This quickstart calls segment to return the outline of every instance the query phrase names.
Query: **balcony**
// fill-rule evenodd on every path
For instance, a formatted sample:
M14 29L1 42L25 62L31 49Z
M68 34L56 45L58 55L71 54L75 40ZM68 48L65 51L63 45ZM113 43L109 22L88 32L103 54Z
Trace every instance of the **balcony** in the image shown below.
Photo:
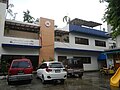
M16 47L29 48L40 48L41 46L41 41L38 39L40 39L39 35L40 37L40 26L36 24L22 22L13 20L8 20L8 18L5 22L4 34L1 44L2 42L2 47L10 47L8 46L12 47Z

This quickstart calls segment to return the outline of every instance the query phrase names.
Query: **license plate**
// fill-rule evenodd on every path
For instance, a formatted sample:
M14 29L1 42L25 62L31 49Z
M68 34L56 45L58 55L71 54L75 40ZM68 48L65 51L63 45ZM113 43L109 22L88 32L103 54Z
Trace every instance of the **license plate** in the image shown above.
M60 70L55 70L55 73L60 73Z
M21 75L25 73L23 71L19 71L18 74L19 75Z

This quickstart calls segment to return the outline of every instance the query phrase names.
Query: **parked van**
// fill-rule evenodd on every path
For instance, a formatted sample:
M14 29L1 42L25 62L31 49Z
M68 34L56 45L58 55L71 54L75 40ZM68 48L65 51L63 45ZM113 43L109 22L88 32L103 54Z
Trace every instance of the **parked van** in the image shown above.
M82 77L83 75L84 70L83 67L83 63L80 59L74 58L71 58L63 60L63 63L67 71L67 75L70 76L75 76Z

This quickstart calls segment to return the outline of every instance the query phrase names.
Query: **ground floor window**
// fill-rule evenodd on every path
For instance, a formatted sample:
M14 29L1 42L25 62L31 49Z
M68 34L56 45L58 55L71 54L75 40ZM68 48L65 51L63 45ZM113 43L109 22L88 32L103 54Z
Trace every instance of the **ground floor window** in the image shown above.
M58 56L58 61L62 62L63 60L67 59L67 56Z
M78 57L74 56L73 58L79 58L83 63L84 64L91 64L91 57Z

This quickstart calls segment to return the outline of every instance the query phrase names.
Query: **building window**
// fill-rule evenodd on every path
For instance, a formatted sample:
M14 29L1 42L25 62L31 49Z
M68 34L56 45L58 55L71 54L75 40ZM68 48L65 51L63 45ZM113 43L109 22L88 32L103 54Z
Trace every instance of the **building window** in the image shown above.
M91 57L72 57L75 58L80 59L83 63L84 64L91 64Z
M7 1L9 0L0 0L0 2L5 3L9 2Z
M69 43L69 32L67 31L55 30L55 41L60 42Z
M95 40L95 46L107 47L106 46L106 42L104 41Z
M58 56L58 61L62 62L63 60L67 59L67 56Z
M75 37L75 44L80 44L89 45L89 40L84 38Z

